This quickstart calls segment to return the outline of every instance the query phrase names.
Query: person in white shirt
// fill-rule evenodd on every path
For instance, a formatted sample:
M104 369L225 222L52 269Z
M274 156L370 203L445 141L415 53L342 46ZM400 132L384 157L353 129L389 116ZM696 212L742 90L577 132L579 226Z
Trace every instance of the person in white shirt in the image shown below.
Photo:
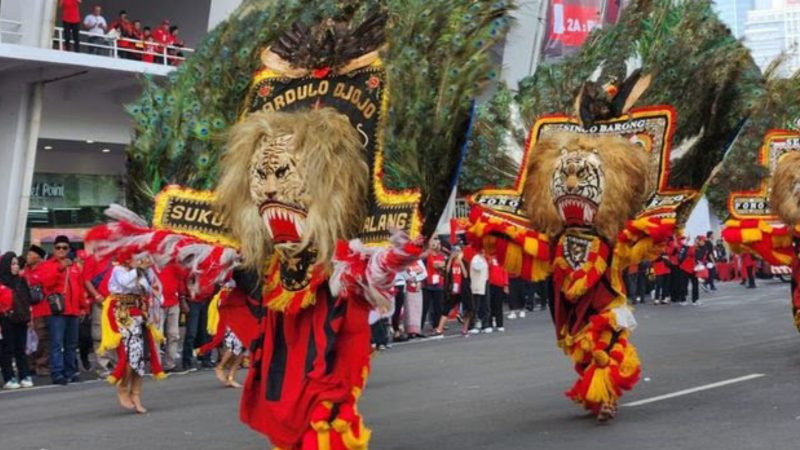
M474 320L472 329L468 333L476 335L479 331L483 322L487 320L489 309L488 298L486 294L489 275L489 268L484 249L472 258L470 265L470 284L473 297L473 302L477 310L479 320Z
M149 345L150 366L155 379L166 378L160 363L156 337L160 335L153 332L152 315L157 313L161 287L151 268L149 257L145 256L136 258L130 253L118 255L119 264L113 267L108 286L110 294L103 309L103 335L100 351L116 349L119 361L107 381L117 386L117 392L120 405L124 408L142 414L148 411L141 404L141 391L146 368L145 353L145 346Z
M107 46L108 42L105 38L105 36L108 31L108 25L105 18L102 15L102 10L101 6L94 6L92 14L87 15L84 19L83 24L84 27L91 36L89 38L89 53L99 55L108 55L107 49L99 47L97 45Z

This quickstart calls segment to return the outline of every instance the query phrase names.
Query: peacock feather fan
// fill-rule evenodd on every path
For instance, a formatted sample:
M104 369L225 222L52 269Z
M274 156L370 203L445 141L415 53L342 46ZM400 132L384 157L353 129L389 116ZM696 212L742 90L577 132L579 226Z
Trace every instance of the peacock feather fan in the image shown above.
M727 201L730 193L757 189L768 174L767 169L757 164L759 152L767 132L773 129L800 130L800 92L800 71L785 79L779 76L785 58L779 58L765 70L766 86L765 93L753 103L749 117L736 139L731 145L718 173L710 180L706 195L713 211L720 218L728 217Z
M519 119L518 107L514 100L514 92L504 83L500 83L496 91L489 100L477 107L476 115L479 119L475 123L467 148L467 152L458 181L458 188L460 193L472 193L488 186L499 188L510 188L516 179L527 133ZM514 152L511 148L519 150Z
M558 62L540 64L535 74L520 81L517 97L523 119L529 128L541 115L557 113L573 114L574 101L585 82L593 75L599 74L599 83L626 79L633 62L638 62L642 72L653 76L651 86L636 104L641 105L670 104L677 110L677 124L673 142L674 156L683 156L673 163L670 179L671 186L700 188L723 156L728 142L733 138L754 101L764 93L763 80L747 49L736 39L714 13L709 0L634 0L624 11L618 24L593 32L577 53Z
M135 122L134 139L129 150L129 207L146 215L152 208L153 195L167 184L177 184L200 189L214 188L218 159L223 152L225 134L238 118L254 72L260 67L260 50L272 43L294 23L315 23L328 18L363 24L375 11L383 11L389 18L386 31L388 47L383 56L388 72L391 102L385 139L385 161L386 183L392 188L422 186L425 193L422 209L431 211L446 203L449 187L460 158L460 152L449 149L460 149L470 117L472 100L497 73L489 57L489 49L502 39L510 24L507 13L513 6L511 2L502 0L445 0L434 2L418 0L246 0L235 12L208 35L193 55L164 84L147 79L140 100L127 108Z

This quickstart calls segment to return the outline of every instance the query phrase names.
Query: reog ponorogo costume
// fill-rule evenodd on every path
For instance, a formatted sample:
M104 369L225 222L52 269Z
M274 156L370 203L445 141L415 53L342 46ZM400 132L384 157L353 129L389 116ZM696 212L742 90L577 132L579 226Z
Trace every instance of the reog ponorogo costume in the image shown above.
M553 318L558 344L575 365L578 379L566 395L597 415L601 423L615 417L619 397L637 383L641 369L636 349L628 339L636 323L628 303L621 272L633 264L660 256L667 239L687 219L701 186L721 158L727 135L734 133L747 97L728 80L747 80L741 73L754 68L746 52L714 17L707 2L633 2L624 14L620 24L593 34L578 54L560 63L540 66L534 76L521 82L518 97L524 120L533 124L519 176L511 189L485 189L469 197L473 208L469 233L473 243L494 252L512 275L537 280L552 276L554 288ZM665 57L676 55L687 67L667 65ZM715 58L710 58L705 48L715 48ZM724 78L706 76L713 69ZM698 93L688 97L686 90ZM676 99L692 97L691 102Z
M791 300L793 322L800 332L800 259L798 255L800 251L800 106L796 100L800 94L800 83L797 78L782 79L769 77L767 84L767 92L754 106L752 115L746 127L732 146L731 152L736 158L726 159L725 165L715 180L715 187L721 192L728 188L726 207L717 207L728 214L729 218L722 233L723 238L736 253L748 252L756 254L773 266L773 270L784 270L788 268L792 271ZM750 167L750 173L743 174L738 184L729 181L737 178L737 168ZM749 184L752 189L741 189Z
M152 229L129 216L93 231L90 240L96 251L104 256L127 248L145 249L161 264L176 260L191 267L192 285L223 284L232 278L236 285L220 308L220 317L251 350L252 362L241 402L241 419L283 449L366 449L370 434L355 407L369 371L370 341L369 310L387 304L394 275L419 258L425 238L433 233L454 182L469 127L472 96L480 91L482 81L493 76L486 52L507 30L506 3L459 1L437 6L396 2L323 2L314 11L293 2L246 1L231 20L210 35L197 57L217 52L207 79L203 60L184 64L166 91L148 92L140 104L130 109L141 125L132 150L132 176L142 175L138 187L156 191L168 183L181 182L197 188L216 186L214 193L169 187L157 197ZM238 123L230 128L225 153L218 163L209 131L226 129L240 111ZM136 206L148 202L141 188L134 196ZM248 35L266 47L255 55ZM250 80L252 59L261 66ZM170 113L152 107L162 101ZM239 86L245 72L250 86ZM231 97L240 100L231 110Z

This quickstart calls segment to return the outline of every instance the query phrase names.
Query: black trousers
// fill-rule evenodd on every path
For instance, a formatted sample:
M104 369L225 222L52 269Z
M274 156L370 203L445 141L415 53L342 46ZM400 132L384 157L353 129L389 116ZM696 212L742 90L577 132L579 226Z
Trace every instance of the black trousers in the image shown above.
M372 343L378 346L382 345L384 346L388 345L388 318L383 318L378 320L378 321L371 325L371 329Z
M395 309L391 320L391 324L394 331L397 332L400 326L402 315L402 309L404 304L405 294L405 286L395 286Z
M699 300L699 281L696 275L693 273L691 274L685 274L685 278L684 291L683 301L685 301L688 294L688 286L691 282L691 299L693 304Z
M189 303L190 310L187 316L182 357L182 361L185 368L188 368L192 363L194 359L194 349L201 346L210 340L207 331L207 317L209 301L199 302L190 302ZM210 352L198 358L202 361L210 363L211 357Z
M93 341L91 332L92 328L92 318L91 314L88 314L79 320L79 335L78 348L81 362L86 370L89 370L90 362L89 356L93 353Z
M656 278L655 299L664 300L668 296L670 292L669 280L670 274L666 274L664 275L658 275Z
M18 381L29 376L28 366L26 354L27 334L27 322L15 323L4 316L0 321L0 326L2 329L3 338L0 342L0 366L4 380L7 382L13 378L17 378ZM12 362L16 361L18 376L19 377L15 377Z
M489 300L489 307L490 307L488 320L483 324L483 328L487 328L492 326L492 318L494 319L496 327L503 327L503 305L505 301L506 295L504 288L500 286L490 285Z
M442 315L447 313L443 311L444 307L443 303L444 299L444 291L440 289L436 290L432 289L423 289L423 329L427 317L432 328L437 328Z
M716 289L715 285L715 281L718 277L718 275L715 267L712 266L712 268L708 269L709 275L705 281L704 280L704 285L708 286L711 290L715 290Z
M80 38L79 31L80 23L75 23L61 22L64 30L64 35L63 37L65 50L69 51L80 52Z
M519 278L513 278L509 280L509 308L513 311L522 310L526 303L527 286L525 281Z
M481 325L484 329L490 321L490 316L489 299L488 295L484 294L473 294L473 298L475 305L477 309L477 317L481 321Z

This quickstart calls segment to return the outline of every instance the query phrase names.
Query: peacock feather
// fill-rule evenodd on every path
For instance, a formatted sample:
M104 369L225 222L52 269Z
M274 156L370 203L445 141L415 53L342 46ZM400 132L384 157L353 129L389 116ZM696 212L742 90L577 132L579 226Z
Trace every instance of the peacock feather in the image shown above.
M634 0L623 12L618 24L594 31L577 53L557 62L540 64L535 74L520 81L516 98L525 124L528 128L542 115L558 113L573 114L574 101L584 83L599 69L599 83L626 79L630 60L640 60L642 72L653 76L653 81L637 105L671 104L677 110L677 124L673 141L673 149L685 142L683 157L673 163L670 179L671 186L700 188L722 158L727 144L734 136L753 102L764 93L763 80L747 49L736 39L714 13L709 0Z
M785 58L778 58L765 72L766 84L765 93L751 105L751 112L747 121L740 133L732 144L718 173L710 182L706 194L710 204L717 217L724 218L728 216L727 202L729 193L757 189L768 174L767 169L757 164L759 152L767 132L772 129L800 130L800 95L800 70L788 78L780 78L779 73Z
M191 57L162 84L146 78L141 99L127 108L134 120L134 139L129 150L129 207L146 215L152 208L153 195L167 184L177 184L199 189L213 188L217 177L218 159L223 152L225 133L238 118L254 72L260 67L260 50L272 43L295 23L316 23L328 18L363 24L376 11L383 11L389 18L385 34L388 45L382 56L388 71L391 103L385 139L385 163L386 183L392 188L423 186L423 210L433 210L446 203L470 116L472 99L498 74L489 57L489 49L502 39L510 24L507 13L513 6L510 1L498 0L361 0L245 0L233 14L210 33Z

